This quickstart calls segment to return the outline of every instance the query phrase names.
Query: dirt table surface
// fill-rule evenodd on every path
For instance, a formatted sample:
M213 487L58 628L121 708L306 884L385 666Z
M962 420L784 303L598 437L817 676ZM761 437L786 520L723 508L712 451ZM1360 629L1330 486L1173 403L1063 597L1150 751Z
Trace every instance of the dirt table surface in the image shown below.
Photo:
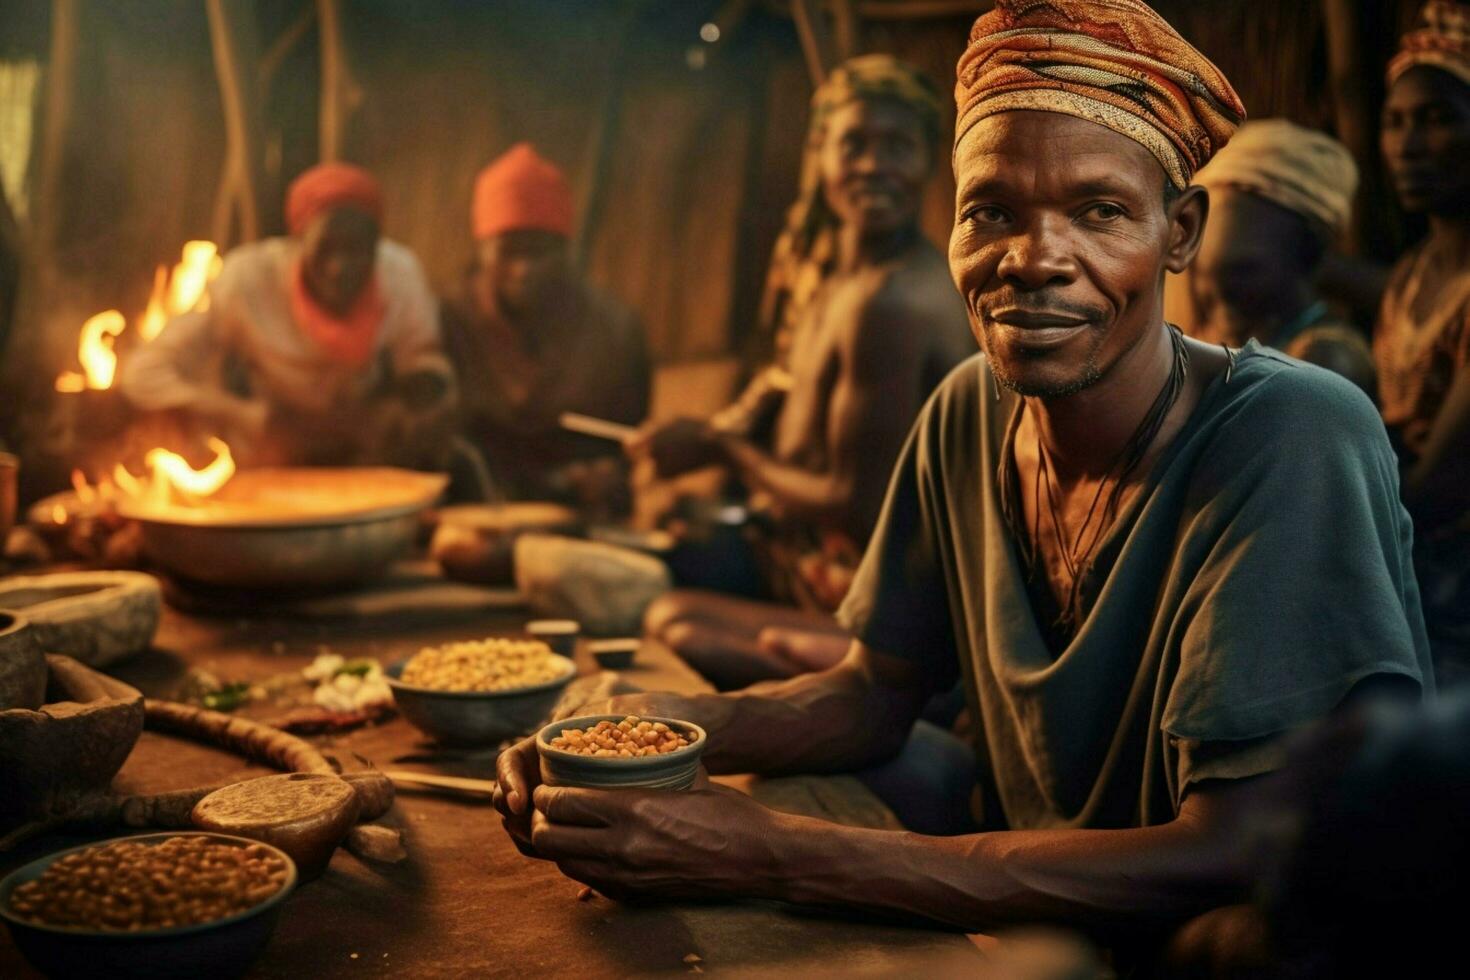
M381 822L404 829L408 860L392 865L370 865L339 849L324 876L301 887L288 902L270 946L248 975L265 978L395 975L419 977L501 976L590 977L715 974L749 976L984 976L986 959L965 936L942 931L842 920L770 904L626 906L599 896L579 901L580 885L560 875L555 866L523 857L503 833L486 797L400 790L394 806ZM374 655L387 665L429 644L516 630L526 616L503 610L432 624L249 618L188 617L169 609L153 649L110 671L154 697L169 697L190 668L203 668L226 680L252 680L299 669L325 647L349 657ZM228 753L145 731L114 787L129 792L176 789L265 772ZM448 751L436 748L400 717L384 724L314 741L363 755L377 766L491 779L494 775L494 751ZM892 816L855 779L841 778L739 782L771 805L862 825L892 826ZM642 688L690 692L709 689L701 679L663 648L646 645L624 679ZM90 838L52 834L0 856L0 872ZM7 936L0 938L0 977L34 977Z

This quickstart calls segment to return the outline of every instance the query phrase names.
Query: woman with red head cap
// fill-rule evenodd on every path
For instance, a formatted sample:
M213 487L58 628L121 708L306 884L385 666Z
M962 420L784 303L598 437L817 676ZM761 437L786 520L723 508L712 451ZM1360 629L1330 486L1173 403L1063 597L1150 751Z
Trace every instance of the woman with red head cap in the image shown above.
M289 236L245 244L230 252L203 308L173 319L155 341L137 351L124 368L120 387L140 409L181 411L229 440L238 457L253 461L301 464L392 463L431 465L442 441L427 434L442 427L452 392L452 374L440 348L436 303L416 258L400 244L381 238L382 194L376 179L359 167L333 162L309 169L292 183L285 205Z
M497 488L510 498L556 500L596 510L623 510L627 503L627 480L621 450L616 444L562 431L559 414L571 411L632 425L642 422L649 403L650 371L642 326L635 315L579 277L568 256L573 224L573 196L561 171L523 142L492 162L477 176L471 218L478 249L463 301L446 305L444 320L446 346L463 381L463 430L485 459Z

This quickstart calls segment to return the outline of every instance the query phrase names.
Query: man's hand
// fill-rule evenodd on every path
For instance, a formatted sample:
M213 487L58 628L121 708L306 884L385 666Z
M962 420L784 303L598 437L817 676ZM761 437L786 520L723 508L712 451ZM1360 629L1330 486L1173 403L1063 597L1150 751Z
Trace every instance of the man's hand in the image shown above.
M735 790L707 783L685 792L637 790L602 790L540 785L535 791L531 838L537 855L555 861L564 874L614 898L702 899L728 897L775 897L776 870L772 842L779 818L771 811Z
M653 460L657 476L666 479L717 463L719 459L718 444L714 434L707 422L687 417L682 417L661 423L647 423L625 443L625 449L632 459L648 456Z
M501 815L503 827L522 854L531 857L540 857L531 845L532 792L540 782L539 757L533 734L500 753L496 761L497 781L491 804Z
M497 759L497 785L492 800L494 807L501 814L503 827L522 853L531 857L544 857L534 850L531 840L532 794L540 783L540 761L533 734L502 752ZM671 717L698 722L691 715L686 699L674 694L640 694L620 696L561 712L554 720L593 715L615 714L657 717Z

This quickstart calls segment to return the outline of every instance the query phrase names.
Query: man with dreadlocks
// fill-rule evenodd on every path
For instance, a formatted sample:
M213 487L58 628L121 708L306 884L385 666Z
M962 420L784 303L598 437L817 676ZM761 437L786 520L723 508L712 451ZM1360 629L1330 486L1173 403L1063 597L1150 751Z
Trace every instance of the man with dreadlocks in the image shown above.
M970 352L963 306L950 286L942 255L922 234L918 221L923 189L937 161L941 101L933 85L916 70L886 55L867 55L845 62L815 92L799 194L775 251L763 312L778 349L777 363L759 375L736 404L709 422L681 419L643 430L629 451L651 456L661 477L711 463L722 463L737 474L770 532L757 541L757 558L765 570L769 597L803 611L707 592L683 590L664 598L649 611L647 626L723 689L807 669L757 641L762 628L774 624L837 631L828 614L840 602L881 507L889 473L909 426L932 388ZM774 413L768 441L761 429Z
M510 833L529 851L610 896L749 896L927 919L975 931L1046 919L1090 930L1121 947L1247 896L1261 871L1248 817L1276 783L1289 734L1370 695L1414 700L1434 687L1393 453L1370 399L1346 379L1249 342L1236 351L1187 339L1163 319L1164 274L1190 265L1206 222L1209 196L1190 179L1241 123L1245 110L1225 77L1141 0L1001 0L976 22L957 70L956 213L948 263L984 353L956 369L929 400L902 451L877 529L840 615L856 637L845 660L829 670L722 696L626 695L583 711L688 718L705 728L710 772L843 771L873 764L898 751L926 697L961 679L975 716L979 834L944 837L845 827L770 811L745 795L714 785L674 794L538 785L537 748L530 740L500 755L497 803Z

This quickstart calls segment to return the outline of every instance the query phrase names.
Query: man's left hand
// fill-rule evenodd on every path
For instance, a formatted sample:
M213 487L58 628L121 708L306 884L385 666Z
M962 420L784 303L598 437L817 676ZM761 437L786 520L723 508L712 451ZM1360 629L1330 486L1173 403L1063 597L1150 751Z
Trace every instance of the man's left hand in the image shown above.
M531 838L538 855L554 861L565 875L589 885L612 898L700 899L738 897L773 897L776 865L772 840L776 815L747 796L729 788L707 783L685 792L589 789L540 785L535 788Z

